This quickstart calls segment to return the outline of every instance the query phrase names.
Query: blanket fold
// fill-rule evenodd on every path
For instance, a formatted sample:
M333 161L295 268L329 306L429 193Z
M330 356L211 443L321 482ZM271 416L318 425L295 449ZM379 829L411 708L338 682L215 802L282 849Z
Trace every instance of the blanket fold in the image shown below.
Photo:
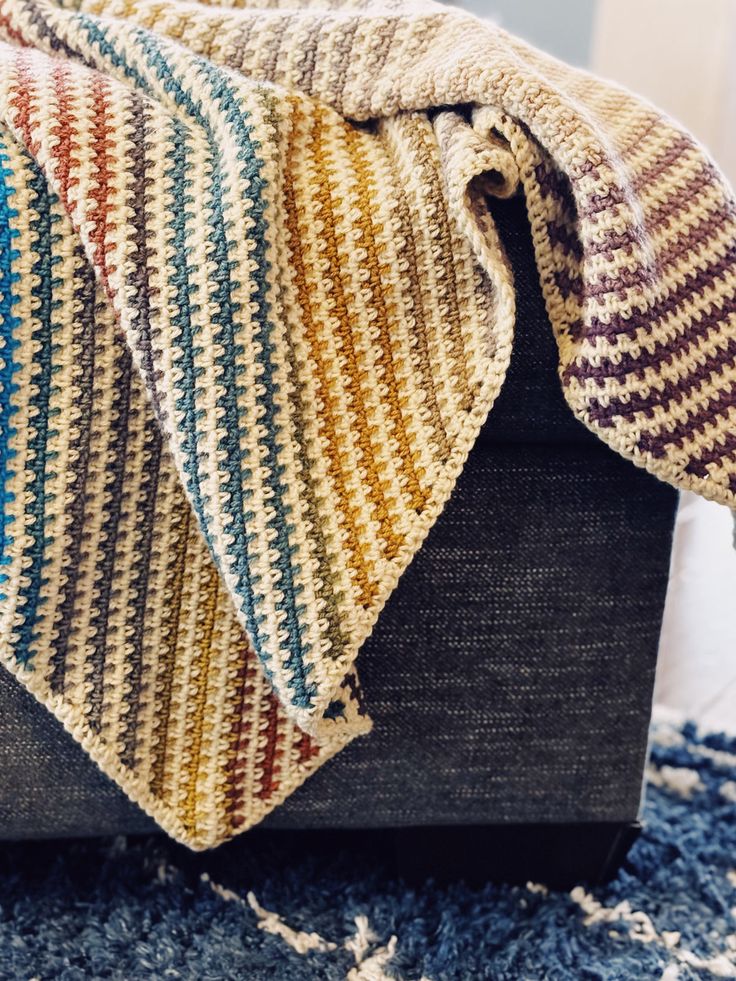
M160 0L0 0L0 654L6 667L53 711L105 771L170 833L196 849L217 844L258 821L336 751L370 727L353 662L392 590L442 509L502 384L512 347L515 297L511 272L486 205L487 196L525 195L544 296L559 347L561 384L573 413L614 449L662 479L733 507L736 502L736 213L730 191L702 149L668 119L630 94L543 55L490 24L433 3L315 1L242 6Z

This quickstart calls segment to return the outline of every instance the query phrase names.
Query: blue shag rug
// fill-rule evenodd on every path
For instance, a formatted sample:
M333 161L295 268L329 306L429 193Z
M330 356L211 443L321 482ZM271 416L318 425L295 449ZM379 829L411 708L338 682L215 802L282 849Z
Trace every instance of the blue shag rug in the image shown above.
M219 868L159 838L91 842L14 844L0 850L0 978L75 981L79 979L239 979L383 981L389 979L528 981L603 981L678 981L736 977L736 740L720 736L699 737L694 728L659 725L655 730L642 834L613 883L590 890L549 891L541 884L472 890L460 885L410 888L388 875L378 855L362 855L331 849L307 857L260 846L257 854L241 849L237 870Z

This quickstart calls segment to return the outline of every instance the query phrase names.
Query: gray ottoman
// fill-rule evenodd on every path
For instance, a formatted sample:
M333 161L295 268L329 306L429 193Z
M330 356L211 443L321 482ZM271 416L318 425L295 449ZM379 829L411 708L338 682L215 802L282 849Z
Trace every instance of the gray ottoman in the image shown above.
M516 878L605 874L623 853L638 816L659 631L666 588L676 491L616 456L574 419L563 400L556 371L556 347L540 293L523 199L490 203L515 271L518 299L517 337L508 378L448 505L389 602L358 660L374 730L326 765L264 822L273 829L344 828L410 828L400 836L403 855L431 855L436 870L438 834L448 866L461 863L472 842L473 866L484 856L484 874ZM143 832L156 826L95 767L55 720L4 672L0 672L0 835L7 838ZM463 826L462 835L437 828Z

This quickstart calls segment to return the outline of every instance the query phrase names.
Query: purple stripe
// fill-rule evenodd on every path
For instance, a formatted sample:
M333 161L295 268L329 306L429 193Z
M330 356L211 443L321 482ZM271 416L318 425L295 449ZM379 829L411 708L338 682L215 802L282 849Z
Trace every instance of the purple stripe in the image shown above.
M616 185L608 185L602 193L595 193L588 195L587 199L578 202L577 209L580 218L594 219L598 216L607 212L615 213L618 206L629 201L629 196L623 187Z
M659 177L674 164L680 162L686 152L697 148L691 137L686 134L672 134L677 137L672 144L650 163L649 168L637 172L631 182L632 188L638 192Z
M652 349L644 348L637 354L624 352L619 355L602 358L600 365L596 366L586 362L583 366L574 363L566 369L564 377L566 383L572 378L586 380L595 379L603 386L612 377L621 379L633 373L644 380L645 370L649 368L658 369L664 364L672 364L675 359L686 352L694 345L699 344L710 331L724 324L724 309L736 309L736 282L731 290L722 297L722 307L713 306L691 321L689 327L676 338L658 341Z
M73 435L71 443L76 456L75 479L66 508L69 535L65 558L66 585L59 604L56 623L56 637L50 659L49 685L55 694L64 690L67 659L73 624L77 615L79 577L78 572L85 536L86 513L90 504L87 485L90 460L91 421L94 410L94 378L97 333L95 319L96 294L94 272L86 260L81 243L73 246L76 263L74 273L74 296L77 303L75 326L78 330L74 337L79 347L76 362L78 373L73 395L79 418L72 430Z
M736 455L736 432L732 432L724 436L724 440L722 444L717 442L713 449L705 450L699 458L690 462L686 468L686 472L694 476L703 477L707 475L707 466L712 463L717 462ZM731 477L729 482L733 483L733 477Z
M693 199L700 196L707 185L713 186L714 178L713 168L707 161L703 161L685 184L679 184L672 189L663 200L654 205L647 214L646 227L650 233L684 213L690 212L693 204ZM722 185L718 185L723 198L725 190Z
M548 239L552 246L560 248L566 255L571 256L579 261L583 258L583 250L582 245L573 227L560 224L554 221L548 221L546 227L547 235Z
M710 399L706 406L688 418L686 422L678 425L672 429L656 434L643 434L639 441L639 448L644 452L649 452L654 458L660 458L664 456L668 446L673 445L681 446L685 440L690 439L699 432L703 431L708 424L721 417L725 417L731 408L736 407L736 385L731 390L723 389L719 391L717 397Z
M556 201L564 205L574 213L575 209L574 198L568 177L560 171L544 163L536 164L535 171L536 187L543 196L552 198Z
M707 168L704 164L686 184L677 188L647 214L645 225L646 231L650 237L664 225L691 209L692 199L700 193L707 178L706 173ZM607 231L596 241L589 243L585 253L591 257L603 256L612 260L615 252L624 251L631 255L634 245L642 245L645 240L642 229L638 229L636 235L631 228L623 232Z
M661 379L663 383L661 388L652 386L650 396L643 396L636 393L611 399L607 406L599 399L593 399L587 411L589 418L603 426L611 426L615 417L630 419L637 413L642 412L649 418L653 418L654 410L659 407L682 403L704 381L715 375L720 375L724 369L732 367L736 361L736 338L730 338L725 349L708 358L694 370L675 382Z
M668 269L687 254L693 265L697 265L697 256L693 255L697 248L705 243L711 243L719 231L727 227L728 223L733 217L730 206L722 204L705 219L676 236L657 256L656 279L661 279ZM612 276L602 276L596 280L595 285L586 283L585 296L624 296L629 289L651 284L654 280L653 276L640 267L633 270L626 268Z
M606 322L595 316L586 326L586 339L602 337L612 341L621 335L634 336L639 329L644 328L650 332L655 325L660 325L662 321L686 302L703 293L728 274L733 275L733 267L736 260L736 241L731 241L725 256L719 258L704 269L696 269L692 275L688 276L676 291L672 293L649 311L636 310L634 314L628 317L619 315ZM728 314L728 308L723 315Z
M554 281L557 288L563 299L567 300L570 296L574 296L580 302L583 287L583 283L579 276L567 269L559 269L554 272Z

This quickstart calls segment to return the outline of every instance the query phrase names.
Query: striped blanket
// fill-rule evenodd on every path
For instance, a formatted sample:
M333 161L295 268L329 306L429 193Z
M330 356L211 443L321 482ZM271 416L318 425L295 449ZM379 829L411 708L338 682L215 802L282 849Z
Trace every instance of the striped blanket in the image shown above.
M440 512L504 379L513 339L514 281L486 206L487 195L525 194L545 301L559 348L561 385L574 414L620 454L678 486L734 506L736 495L736 222L732 198L713 164L687 133L633 96L545 56L488 23L440 5L389 0L276 0L248 5L167 0L0 0L0 656L5 667L55 714L98 764L172 835L194 848L210 847L253 825L369 723L354 668L355 657L400 576Z

